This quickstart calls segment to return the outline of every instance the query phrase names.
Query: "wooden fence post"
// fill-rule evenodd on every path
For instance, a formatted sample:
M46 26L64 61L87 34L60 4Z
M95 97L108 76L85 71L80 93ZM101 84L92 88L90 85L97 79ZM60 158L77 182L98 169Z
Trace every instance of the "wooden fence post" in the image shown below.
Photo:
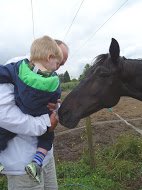
M86 126L87 134L88 144L89 154L90 166L91 168L95 168L95 152L93 146L93 137L91 124L91 120L90 116L86 118Z

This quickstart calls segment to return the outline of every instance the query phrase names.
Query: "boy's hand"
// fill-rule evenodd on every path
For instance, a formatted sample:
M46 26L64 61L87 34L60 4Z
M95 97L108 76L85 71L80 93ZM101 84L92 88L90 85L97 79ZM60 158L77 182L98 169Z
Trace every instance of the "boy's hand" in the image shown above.
M58 99L56 104L52 103L48 103L48 105L47 106L50 111L53 111L57 109L59 103L60 104L61 103L61 99Z
M54 112L50 115L51 127L50 126L48 130L50 131L53 131L56 127L58 123L58 118L56 113Z
M47 106L50 111L54 111L56 108L56 104L52 103L48 103L48 105Z

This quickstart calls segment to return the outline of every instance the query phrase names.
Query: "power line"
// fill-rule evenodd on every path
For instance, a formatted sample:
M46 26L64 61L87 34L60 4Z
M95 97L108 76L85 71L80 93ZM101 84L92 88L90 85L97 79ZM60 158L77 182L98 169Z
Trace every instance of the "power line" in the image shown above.
M85 39L85 42L80 46L81 47L76 50L80 49L79 50L79 52L81 48L82 49L87 43L89 41L93 38L96 34L108 21L121 9L129 0L126 0L113 14L101 25L100 26L95 32L92 32L94 33L90 35L86 41ZM76 51L72 56L73 58L73 55L77 54L76 53ZM77 50L77 52L78 52L78 51Z
M33 35L33 39L35 39L35 33L34 20L33 8L33 4L32 0L31 1L31 6L32 18L32 29Z
M84 1L85 0L82 0L82 1L73 19L66 33L65 34L64 38L62 39L64 40L68 34L73 24L73 23L75 20L80 9Z

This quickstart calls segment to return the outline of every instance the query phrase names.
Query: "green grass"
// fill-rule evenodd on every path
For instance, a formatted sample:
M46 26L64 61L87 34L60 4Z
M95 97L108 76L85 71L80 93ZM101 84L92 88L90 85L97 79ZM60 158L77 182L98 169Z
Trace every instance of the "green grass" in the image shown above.
M130 135L122 135L115 144L102 150L97 150L95 154L95 158L96 166L94 169L90 168L88 155L87 151L78 162L58 162L56 163L58 183L59 183L59 190L142 190L142 138ZM6 178L2 176L0 178L0 190L7 190Z
M86 153L80 161L75 163L73 162L57 163L57 171L59 187L59 190L77 190L81 189L90 190L142 190L142 139L131 135L126 135L128 136L123 136L118 139L117 143L110 147L103 150L98 150L96 153L96 168L94 169L90 168L89 163L89 159Z
M72 190L80 190L78 189L92 190L96 189L97 190L120 190L121 185L118 183L113 181L112 179L104 177L97 171L90 169L90 166L87 164L82 160L78 161L80 162L74 163L71 162L67 163L62 163L57 166L57 169L59 188L60 186L59 190L67 190L65 189Z

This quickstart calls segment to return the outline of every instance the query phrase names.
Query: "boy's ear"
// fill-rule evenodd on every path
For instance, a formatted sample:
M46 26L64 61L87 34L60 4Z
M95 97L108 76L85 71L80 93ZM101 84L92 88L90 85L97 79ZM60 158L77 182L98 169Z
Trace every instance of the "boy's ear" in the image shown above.
M49 56L48 54L47 61L48 61L53 58L54 58L54 55L50 54Z

